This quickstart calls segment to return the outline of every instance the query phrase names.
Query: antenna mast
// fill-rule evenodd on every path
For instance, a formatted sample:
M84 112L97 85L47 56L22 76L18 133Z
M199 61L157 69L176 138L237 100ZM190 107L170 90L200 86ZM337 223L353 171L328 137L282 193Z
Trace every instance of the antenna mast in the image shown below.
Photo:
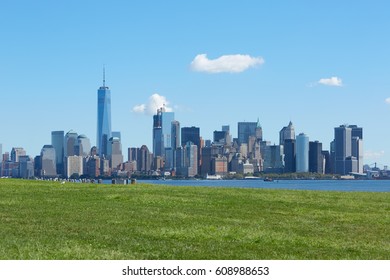
M103 65L103 87L105 87L105 65Z

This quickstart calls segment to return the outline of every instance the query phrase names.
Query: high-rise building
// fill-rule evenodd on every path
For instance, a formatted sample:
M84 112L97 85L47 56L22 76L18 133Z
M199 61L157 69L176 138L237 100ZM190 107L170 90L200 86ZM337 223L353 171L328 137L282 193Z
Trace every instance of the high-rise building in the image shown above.
M128 161L130 162L134 161L138 161L138 158L139 148L131 147L133 148L128 148Z
M81 156L74 155L72 156L68 156L66 159L66 174L65 174L67 178L74 177L78 177L82 175L83 175L83 157Z
M172 123L174 120L174 112L167 112L165 111L165 107L163 107L162 110L161 114L162 122L162 132L164 148L172 148Z
M198 149L196 145L195 145L191 142L187 142L185 146L184 147L184 166L185 170L184 175L187 177L193 177L197 175L198 173L198 158L197 153L198 155Z
M357 162L357 168L356 172L361 173L363 173L363 140L358 137L354 137L353 135L352 140L351 146L352 148L352 156L356 158Z
M194 144L193 145L197 146L198 151L197 152L198 170L200 170L201 152L202 145L201 144L200 129L201 128L192 126L193 127L185 127L181 128L181 144L184 148L188 142L192 142Z
M309 170L309 137L303 133L300 133L296 138L296 172L308 172Z
M19 162L19 156L24 156L26 155L26 151L23 148L19 147L13 147L11 151L11 161L14 162Z
M256 129L258 126L258 122L238 122L238 143L239 145L244 144L248 144L249 138L251 136L256 136Z
M152 157L147 146L143 144L139 150L139 153L137 157L138 158L137 165L137 170L144 173L149 173L150 169L151 171L152 161Z
M41 161L41 175L44 177L55 177L57 176L56 165L56 152L54 146L50 145L44 145L41 151L40 157Z
M163 136L162 127L162 110L158 108L157 113L157 114L153 116L153 153L154 157L160 156L159 157L163 156L164 150Z
M288 126L282 128L279 134L280 145L284 145L285 140L290 139L295 139L295 130L293 125L291 121L290 121L288 125Z
M347 174L346 161L347 158L352 156L352 129L346 125L342 125L335 128L334 131L335 135L334 146L335 151L334 155L335 165L335 174L345 175Z
M0 163L2 163L3 156L2 151L2 144L0 144ZM1 169L1 165L0 167Z
M356 125L351 125L349 126L352 130L351 132L352 140L351 146L352 150L352 153L351 151L352 156L356 158L357 162L357 168L356 172L361 173L363 173L363 128L359 127Z
M107 152L109 143L109 139L111 138L111 92L109 88L105 84L105 69L103 69L103 86L100 87L97 92L98 96L97 111L98 115L97 130L97 146L100 156L107 156Z
M168 166L172 169L176 170L176 150L180 147L181 143L180 138L180 123L177 121L172 121L171 126L171 150L172 166Z
M335 128L334 151L334 171L336 174L345 175L351 172L357 173L355 172L363 173L363 128L359 127L355 125L342 125Z
M285 148L281 145L268 145L269 143L263 141L260 147L262 156L263 156L263 168L264 172L273 173L279 173L283 172L284 166L284 159L283 154L284 156L283 148Z
M78 155L78 135L75 131L71 130L68 132L67 132L64 138L64 157L75 156L73 155Z
M114 137L119 138L120 141L122 141L121 134L121 132L119 131L112 131L111 136Z
M19 177L21 178L28 179L34 177L34 163L30 157L28 156L20 156L19 159Z
M179 147L180 147L181 142L180 141L180 123L177 121L172 121L171 126L171 146L174 150Z
M321 143L317 141L310 141L309 144L309 172L317 173L322 174L324 173L324 158L322 152L322 143Z
M64 158L64 131L52 131L51 134L51 145L54 147L56 156L56 170L57 174L63 174Z
M296 171L296 140L294 139L285 139L284 142L284 163L285 161L284 172L287 173L292 173Z
M186 142L191 142L195 145L200 146L200 129L201 128L192 126L193 127L185 127L181 128L181 144L183 147L188 143Z
M78 154L77 152L76 154L81 156L86 157L90 154L91 146L90 139L86 136L83 134L82 134L77 137Z
M110 145L109 148L108 154L110 161L110 165L113 170L117 169L119 165L123 163L123 158L121 142L119 138L115 137L111 137L109 140Z
M322 151L322 154L325 162L324 163L324 173L326 174L330 174L332 173L332 169L331 156L329 151Z

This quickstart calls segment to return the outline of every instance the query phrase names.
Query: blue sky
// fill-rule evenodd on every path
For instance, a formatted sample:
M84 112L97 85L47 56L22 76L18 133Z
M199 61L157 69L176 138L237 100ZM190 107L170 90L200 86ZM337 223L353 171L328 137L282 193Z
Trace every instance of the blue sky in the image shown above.
M277 143L279 130L291 120L297 133L305 132L311 140L319 140L328 149L335 127L345 123L364 127L365 163L390 164L390 156L388 120L390 113L390 53L390 4L386 1L128 1L48 1L19 1L3 0L0 4L0 81L1 85L0 138L5 153L15 146L23 146L32 157L38 154L43 145L50 143L51 130L74 130L80 134L86 134L94 145L96 140L96 109L97 89L102 83L102 66L106 64L106 83L112 92L112 128L122 132L123 150L145 144L152 148L152 117L146 109L151 99L166 103L182 126L200 126L203 139L211 139L213 130L220 130L222 125L230 125L233 136L237 137L237 121L260 121L265 139Z

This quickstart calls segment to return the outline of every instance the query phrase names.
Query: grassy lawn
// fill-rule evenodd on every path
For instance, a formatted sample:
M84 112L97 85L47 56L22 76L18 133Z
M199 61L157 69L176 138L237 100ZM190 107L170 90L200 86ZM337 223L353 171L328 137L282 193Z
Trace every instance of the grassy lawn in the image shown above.
M122 186L66 183L0 179L0 259L284 259L390 259L390 193L331 192L191 187L173 187L142 184Z

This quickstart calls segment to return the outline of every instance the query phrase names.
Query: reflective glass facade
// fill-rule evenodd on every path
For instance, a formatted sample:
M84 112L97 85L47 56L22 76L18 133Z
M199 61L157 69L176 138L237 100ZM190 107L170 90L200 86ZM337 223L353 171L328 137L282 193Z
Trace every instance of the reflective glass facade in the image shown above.
M98 89L98 114L97 119L98 117L97 128L97 145L98 151L100 155L107 155L108 144L111 137L111 93L108 87L104 86Z
M308 172L309 170L309 137L302 133L296 137L296 172Z

